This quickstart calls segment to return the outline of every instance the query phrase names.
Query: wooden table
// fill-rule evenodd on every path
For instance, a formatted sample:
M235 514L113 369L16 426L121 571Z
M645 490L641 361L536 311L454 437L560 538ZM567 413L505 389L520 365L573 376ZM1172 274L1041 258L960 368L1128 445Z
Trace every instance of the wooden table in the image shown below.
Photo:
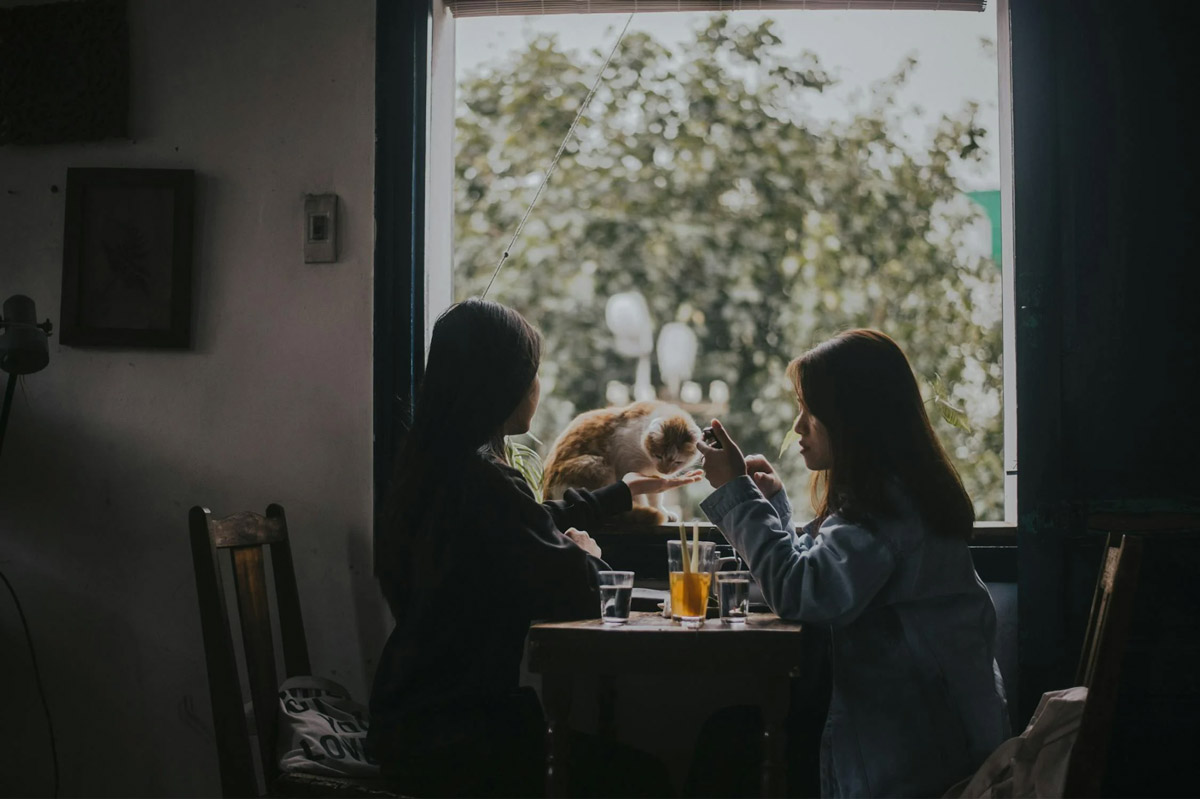
M621 675L668 675L714 672L726 677L739 675L762 688L760 700L764 719L761 788L764 796L785 796L784 721L788 707L789 678L801 675L802 654L800 625L781 621L775 614L753 613L745 625L731 625L710 618L698 629L687 628L656 613L632 613L628 623L620 626L606 625L599 620L534 624L528 638L530 671L542 674L542 696L547 719L547 796L566 796L568 724L572 695L572 680L576 675L600 678L599 723L601 735L613 729L614 677Z

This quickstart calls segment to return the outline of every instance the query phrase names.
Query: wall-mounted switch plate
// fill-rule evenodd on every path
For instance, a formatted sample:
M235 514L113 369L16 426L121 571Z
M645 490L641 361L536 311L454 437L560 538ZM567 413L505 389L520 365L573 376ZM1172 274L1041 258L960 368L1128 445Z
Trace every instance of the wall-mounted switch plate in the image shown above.
M304 210L304 262L311 263L337 262L337 194L305 195Z

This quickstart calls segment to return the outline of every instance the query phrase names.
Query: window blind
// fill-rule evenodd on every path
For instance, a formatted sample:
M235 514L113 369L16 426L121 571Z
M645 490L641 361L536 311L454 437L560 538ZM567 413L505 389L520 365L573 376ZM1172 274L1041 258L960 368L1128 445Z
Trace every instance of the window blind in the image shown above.
M752 10L763 11L788 10L948 10L981 12L985 9L987 0L445 0L445 5L455 17L503 16L558 14L588 14L607 13Z

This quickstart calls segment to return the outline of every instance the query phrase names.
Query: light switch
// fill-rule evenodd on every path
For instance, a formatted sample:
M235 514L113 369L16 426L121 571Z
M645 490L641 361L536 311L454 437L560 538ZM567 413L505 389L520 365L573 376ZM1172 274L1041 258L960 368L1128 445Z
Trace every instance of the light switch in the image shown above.
M305 225L304 230L304 259L306 263L337 262L337 194L305 195L304 210Z

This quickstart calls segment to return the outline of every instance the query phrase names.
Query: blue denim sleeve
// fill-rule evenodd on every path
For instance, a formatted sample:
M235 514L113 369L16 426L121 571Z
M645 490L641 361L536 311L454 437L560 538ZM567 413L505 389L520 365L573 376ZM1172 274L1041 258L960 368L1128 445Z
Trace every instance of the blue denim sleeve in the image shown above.
M807 549L815 544L815 537L818 533L819 527L815 518L801 527L796 538L795 543L796 547L801 550Z
M721 487L701 503L701 507L746 561L771 608L783 619L840 626L850 623L864 611L895 568L894 554L884 541L862 526L849 523L834 515L826 520L816 538L806 534L797 539L790 526L784 526L778 509L763 496L748 476L741 476Z
M791 531L793 529L792 516L792 507L785 490L781 488L769 501L779 517L783 529Z

